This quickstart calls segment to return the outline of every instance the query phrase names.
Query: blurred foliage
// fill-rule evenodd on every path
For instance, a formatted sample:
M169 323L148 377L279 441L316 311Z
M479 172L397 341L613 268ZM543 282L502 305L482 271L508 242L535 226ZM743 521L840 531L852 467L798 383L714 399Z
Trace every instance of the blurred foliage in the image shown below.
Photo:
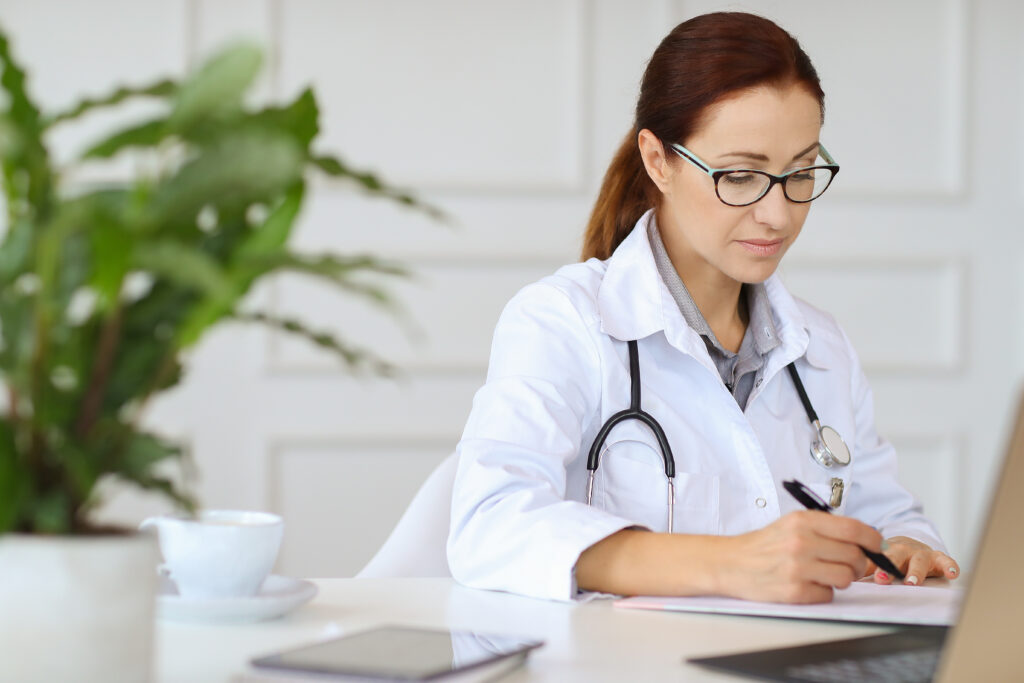
M182 376L182 352L196 344L210 327L226 319L256 323L304 337L352 365L387 371L383 362L339 339L274 313L242 310L239 303L258 281L273 272L292 271L319 278L378 305L391 303L386 291L365 281L365 275L402 276L403 269L368 256L306 255L291 252L286 245L303 201L308 174L321 173L350 180L369 193L439 216L436 210L337 159L310 149L318 133L318 106L311 89L284 106L248 107L243 99L261 70L261 51L243 43L219 53L180 82L165 80L140 88L118 88L108 96L83 101L63 112L45 116L27 93L25 72L12 56L6 36L0 30L0 154L7 229L0 245L0 386L7 395L0 397L0 532L86 533L97 482L108 475L166 495L188 511L196 507L192 496L163 475L163 464L183 458L179 447L138 427L140 412L153 395L177 384ZM90 145L75 163L108 159L131 149L155 157L158 171L97 187L64 187L43 138L53 128L89 112L141 97L162 103L161 116L119 130Z

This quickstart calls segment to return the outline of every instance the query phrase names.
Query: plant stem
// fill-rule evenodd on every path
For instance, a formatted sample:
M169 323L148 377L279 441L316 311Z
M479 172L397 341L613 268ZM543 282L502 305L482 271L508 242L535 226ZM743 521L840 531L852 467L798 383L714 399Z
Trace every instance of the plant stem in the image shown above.
M147 389L138 403L138 406L132 419L132 424L133 428L137 428L139 420L145 408L152 396L173 369L175 360L179 349L173 342L163 358Z
M18 395L13 385L8 384L7 388L8 391L9 414L12 425L16 431L20 420L20 416L18 408Z
M104 395L118 347L120 343L123 318L123 305L119 300L114 310L105 321L96 350L88 387L81 406L74 430L77 437L83 438L88 435L99 416Z

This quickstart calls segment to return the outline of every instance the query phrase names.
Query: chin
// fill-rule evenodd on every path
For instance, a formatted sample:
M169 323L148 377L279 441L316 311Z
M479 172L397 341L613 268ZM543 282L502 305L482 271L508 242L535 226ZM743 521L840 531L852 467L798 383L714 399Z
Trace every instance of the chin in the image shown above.
M732 275L733 279L745 284L758 284L762 283L771 277L777 270L779 263L776 259L770 263L750 264L742 268L738 268L736 272Z

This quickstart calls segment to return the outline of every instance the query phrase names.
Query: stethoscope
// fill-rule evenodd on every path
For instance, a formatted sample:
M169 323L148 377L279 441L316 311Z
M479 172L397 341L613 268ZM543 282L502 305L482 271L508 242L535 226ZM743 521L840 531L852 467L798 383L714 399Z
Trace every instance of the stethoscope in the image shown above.
M628 345L631 387L631 400L629 408L615 413L601 427L590 449L587 463L588 477L586 491L586 504L591 505L596 471L599 465L601 451L611 430L621 422L631 419L639 420L649 426L658 442L664 464L668 487L668 534L673 532L675 463L670 445L662 427L655 418L641 408L640 376L637 344L636 340L629 340ZM809 419L816 432L816 438L810 448L811 457L823 467L846 466L852 461L850 451L837 431L831 427L822 425L808 397L795 366L791 361L787 368Z

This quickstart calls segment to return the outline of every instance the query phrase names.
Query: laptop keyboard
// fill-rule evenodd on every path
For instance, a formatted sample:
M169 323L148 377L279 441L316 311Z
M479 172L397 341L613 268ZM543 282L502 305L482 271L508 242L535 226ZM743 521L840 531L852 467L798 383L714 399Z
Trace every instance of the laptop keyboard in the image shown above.
M793 680L821 683L855 683L860 682L883 683L926 683L931 680L935 672L941 651L940 647L935 647L890 654L878 655L855 659L844 659L787 667L783 675Z

